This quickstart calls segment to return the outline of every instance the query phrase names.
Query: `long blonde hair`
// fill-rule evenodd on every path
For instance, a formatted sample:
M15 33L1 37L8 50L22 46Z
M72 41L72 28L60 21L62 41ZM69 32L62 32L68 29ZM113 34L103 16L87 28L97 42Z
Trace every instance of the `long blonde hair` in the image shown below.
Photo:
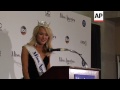
M49 37L48 41L46 43L43 48L43 51L48 55L51 53L47 51L49 48L52 48L51 42L53 38L53 34L52 31L49 26L46 25L47 23L42 24L44 23L40 24L42 23L38 23L37 27L36 25L35 28L33 30L32 38L31 38L29 43L28 44L28 45L32 45L32 46L36 45L37 41L36 37L38 33L41 28L45 29Z

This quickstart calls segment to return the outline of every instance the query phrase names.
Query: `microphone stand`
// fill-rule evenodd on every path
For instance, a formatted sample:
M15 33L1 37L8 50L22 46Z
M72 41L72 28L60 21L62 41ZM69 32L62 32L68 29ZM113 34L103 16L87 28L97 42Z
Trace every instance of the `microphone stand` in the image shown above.
M82 61L82 66L85 68L89 67L88 66L86 62L82 56L83 55L79 53L74 50L65 49L67 50L65 51L69 51L77 54L81 57Z

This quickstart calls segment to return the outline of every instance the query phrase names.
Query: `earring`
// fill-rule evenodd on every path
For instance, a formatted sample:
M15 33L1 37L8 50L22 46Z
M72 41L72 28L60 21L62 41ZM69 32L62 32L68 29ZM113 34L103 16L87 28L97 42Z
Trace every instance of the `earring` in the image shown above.
M35 43L35 48L37 45L37 43Z

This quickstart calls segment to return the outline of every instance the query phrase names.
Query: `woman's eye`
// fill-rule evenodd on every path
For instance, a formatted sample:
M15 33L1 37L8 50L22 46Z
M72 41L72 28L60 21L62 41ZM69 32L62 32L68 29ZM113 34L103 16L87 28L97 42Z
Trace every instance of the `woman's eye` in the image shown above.
M43 33L39 33L39 35L43 35Z
M48 34L44 34L47 36L48 36Z
M43 35L48 36L48 34L40 33L39 34L39 35Z

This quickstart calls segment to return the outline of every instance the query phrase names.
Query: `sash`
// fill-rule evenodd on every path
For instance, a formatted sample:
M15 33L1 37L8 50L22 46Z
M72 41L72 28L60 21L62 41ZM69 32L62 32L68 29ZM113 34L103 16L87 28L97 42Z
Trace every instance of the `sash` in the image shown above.
M32 57L34 61L38 72L40 76L45 72L46 72L46 68L40 55L37 51L33 46L26 45L26 47L28 51Z

